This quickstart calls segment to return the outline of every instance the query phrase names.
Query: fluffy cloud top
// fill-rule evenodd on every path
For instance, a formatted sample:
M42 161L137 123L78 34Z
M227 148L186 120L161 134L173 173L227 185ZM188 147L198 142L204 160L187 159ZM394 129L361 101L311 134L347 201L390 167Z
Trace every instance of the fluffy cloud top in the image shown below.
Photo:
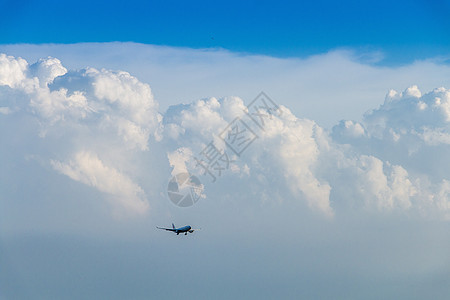
M8 56L5 54L0 54L0 84L8 86L12 88L18 86L21 82L25 80L26 76L25 72L27 71L28 64L25 60L20 58L16 59L12 56Z

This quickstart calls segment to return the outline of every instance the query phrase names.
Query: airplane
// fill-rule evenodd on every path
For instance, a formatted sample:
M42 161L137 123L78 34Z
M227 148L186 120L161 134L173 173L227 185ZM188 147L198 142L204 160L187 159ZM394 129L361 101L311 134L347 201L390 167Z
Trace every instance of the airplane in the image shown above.
M157 226L156 228L165 230L174 232L175 233L178 235L181 233L184 233L186 236L188 232L190 233L194 232L194 229L191 228L191 226L186 226L178 228L175 228L175 226L172 222L172 228L165 228L159 227Z

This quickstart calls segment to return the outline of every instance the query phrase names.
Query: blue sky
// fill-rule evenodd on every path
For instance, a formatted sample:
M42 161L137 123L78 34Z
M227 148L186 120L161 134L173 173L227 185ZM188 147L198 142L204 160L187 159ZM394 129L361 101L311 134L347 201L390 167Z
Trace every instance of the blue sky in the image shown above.
M1 0L0 5L0 43L67 43L90 42L127 41L151 44L190 47L196 48L219 47L235 51L282 56L304 56L327 51L334 48L347 47L364 50L379 50L385 53L387 63L403 63L416 59L448 54L450 47L450 22L447 16L450 8L450 1L276 1L100 1L17 1Z

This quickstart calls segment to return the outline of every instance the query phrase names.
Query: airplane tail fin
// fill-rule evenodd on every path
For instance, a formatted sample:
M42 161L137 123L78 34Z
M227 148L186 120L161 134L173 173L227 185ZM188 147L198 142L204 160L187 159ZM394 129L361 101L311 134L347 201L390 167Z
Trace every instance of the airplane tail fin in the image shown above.
M173 222L172 225L173 229L175 229L175 226Z

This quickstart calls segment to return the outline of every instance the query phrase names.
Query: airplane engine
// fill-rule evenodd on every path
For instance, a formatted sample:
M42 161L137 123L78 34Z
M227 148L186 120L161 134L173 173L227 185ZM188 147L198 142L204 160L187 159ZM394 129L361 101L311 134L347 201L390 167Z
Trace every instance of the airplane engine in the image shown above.
M190 233L194 232L194 229L189 230L189 234Z

